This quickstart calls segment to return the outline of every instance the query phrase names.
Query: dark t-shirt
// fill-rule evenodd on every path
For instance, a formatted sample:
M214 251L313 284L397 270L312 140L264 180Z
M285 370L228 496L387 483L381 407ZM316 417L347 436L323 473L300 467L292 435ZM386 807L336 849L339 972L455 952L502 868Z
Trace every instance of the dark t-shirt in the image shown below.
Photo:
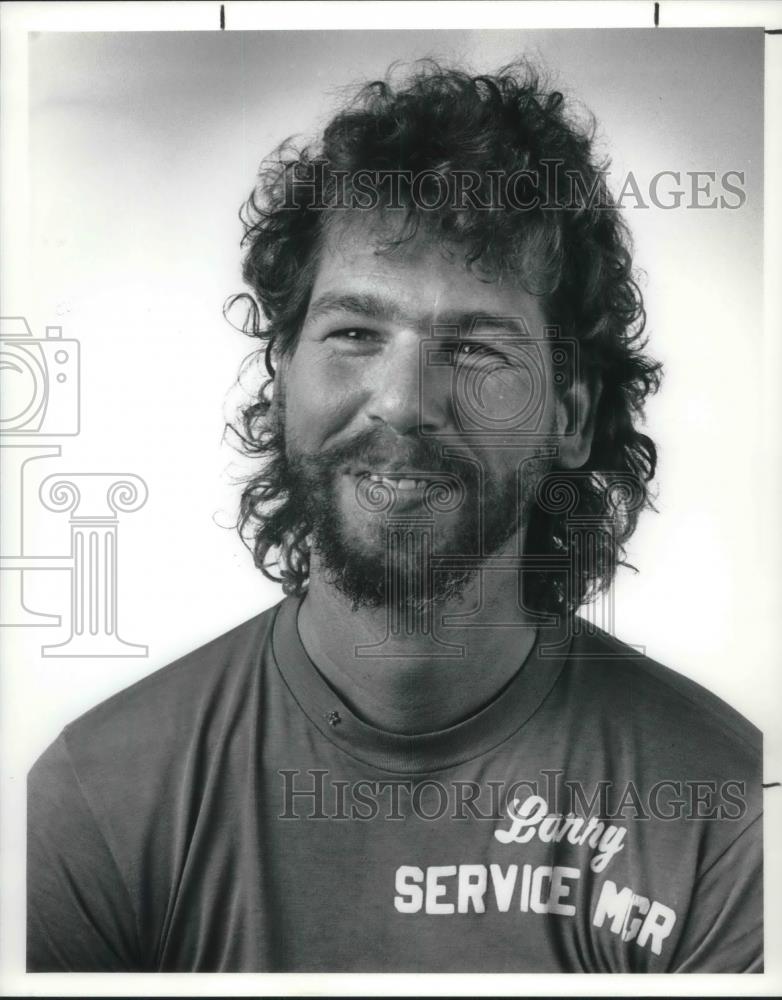
M289 599L101 704L69 726L35 764L29 781L28 962L29 971L336 971L733 972L762 970L761 786L760 733L712 694L601 632L578 627L569 640L540 628L536 646L508 686L481 712L446 730L410 737L381 731L357 719L311 664L297 634L297 599Z

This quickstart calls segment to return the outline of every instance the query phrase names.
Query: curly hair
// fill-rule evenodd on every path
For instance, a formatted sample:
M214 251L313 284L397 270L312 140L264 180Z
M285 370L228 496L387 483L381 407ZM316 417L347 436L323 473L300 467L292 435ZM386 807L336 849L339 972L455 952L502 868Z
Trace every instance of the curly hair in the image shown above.
M552 570L536 557L535 569L525 570L524 601L529 609L573 611L609 586L643 507L653 507L649 484L655 474L657 455L653 441L638 429L646 398L659 387L662 366L645 355L645 310L633 272L631 235L606 185L607 163L594 154L595 122L575 117L560 91L543 86L539 73L526 62L516 62L492 75L474 75L427 60L416 64L411 75L395 85L392 70L385 80L367 83L327 125L319 142L298 149L286 140L261 166L257 183L240 212L244 230L243 278L251 291L230 298L225 308L244 303L243 330L260 341L269 377L233 426L245 454L263 459L259 471L244 484L238 526L263 574L282 583L286 594L305 591L309 572L309 527L287 498L283 480L284 441L273 411L273 359L292 354L307 310L324 229L348 197L369 199L378 214L397 213L403 222L389 246L410 240L422 225L442 244L461 248L468 266L489 280L508 273L530 293L543 296L547 320L578 343L581 377L600 387L591 452L582 469L554 471L540 484L527 527L524 554L550 558ZM469 191L455 211L451 199L432 208L442 184L452 195L467 172L484 179L514 177L514 202L482 204ZM392 205L379 177L425 178L415 197L403 183ZM586 517L594 528L589 557L578 556L579 536L571 524ZM563 554L572 556L566 581L560 569Z

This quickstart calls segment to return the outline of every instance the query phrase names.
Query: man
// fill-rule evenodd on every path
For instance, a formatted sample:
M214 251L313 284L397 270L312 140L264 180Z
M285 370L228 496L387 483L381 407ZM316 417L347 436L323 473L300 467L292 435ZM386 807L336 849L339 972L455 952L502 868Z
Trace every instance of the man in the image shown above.
M637 429L646 397L659 383L659 366L644 355L642 299L632 276L629 239L586 132L522 64L482 78L426 63L403 84L372 83L327 125L319 147L295 153L285 146L265 167L244 212L247 331L260 339L270 377L241 415L241 443L259 464L243 493L240 522L261 570L283 582L283 602L95 708L70 726L38 761L29 778L29 971L759 971L763 968L759 733L718 698L576 617L578 607L606 591L648 496L656 464L654 443Z

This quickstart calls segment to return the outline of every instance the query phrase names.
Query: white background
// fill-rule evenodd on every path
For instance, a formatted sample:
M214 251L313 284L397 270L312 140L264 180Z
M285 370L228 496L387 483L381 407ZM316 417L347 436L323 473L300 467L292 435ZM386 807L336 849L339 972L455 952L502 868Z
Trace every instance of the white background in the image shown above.
M119 629L123 638L150 646L141 659L45 659L39 648L67 635L67 573L39 573L29 586L29 606L65 616L63 629L3 629L3 864L16 900L23 875L23 781L28 767L66 722L107 696L279 600L279 590L263 579L230 527L240 489L229 481L233 455L220 439L239 362L253 345L221 319L221 302L241 287L238 210L262 156L287 135L313 132L328 116L346 83L383 74L389 62L436 54L488 72L525 51L549 67L555 82L594 111L617 180L632 170L642 186L659 170L745 170L747 202L739 211L629 209L649 318L650 352L666 364L663 392L650 404L648 430L660 447L658 514L645 513L628 555L641 574L621 570L615 589L616 633L728 700L766 733L766 781L780 779L782 751L777 721L781 705L776 621L780 606L779 330L763 309L763 37L755 31L444 31L226 32L30 35L28 101L16 75L11 126L23 140L4 150L4 165L14 166L14 197L4 227L3 315L26 315L37 338L53 323L82 344L82 432L62 440L62 458L41 460L30 478L25 546L28 553L65 554L69 546L67 516L39 512L37 483L50 472L122 472L140 475L150 487L147 505L120 520ZM22 928L4 919L3 969L21 969ZM204 3L184 25L217 27L218 6ZM259 8L227 4L227 28L234 29ZM440 4L430 26L453 22L466 8ZM651 24L651 10L638 3L623 23ZM16 980L14 989L46 991L39 976ZM101 981L100 993L122 988L112 979ZM25 63L17 47L11 69ZM380 11L393 24L393 4ZM287 27L306 23L291 15Z

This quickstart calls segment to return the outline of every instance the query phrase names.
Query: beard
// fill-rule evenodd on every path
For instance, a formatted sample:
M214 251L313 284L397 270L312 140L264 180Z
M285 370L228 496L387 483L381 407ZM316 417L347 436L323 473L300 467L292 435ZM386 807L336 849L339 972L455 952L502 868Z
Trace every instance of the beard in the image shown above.
M378 428L355 435L350 441L315 454L304 453L283 442L284 459L278 468L289 506L306 527L307 539L325 574L326 581L351 601L352 609L388 607L420 613L435 603L463 599L465 590L488 559L523 530L534 489L551 462L535 455L504 475L492 475L474 456L446 454L442 445L430 438L409 435L402 439ZM396 468L412 471L427 484L412 501L402 488L394 489L393 475L378 483L367 475L345 476L345 469L388 469L391 461Z

